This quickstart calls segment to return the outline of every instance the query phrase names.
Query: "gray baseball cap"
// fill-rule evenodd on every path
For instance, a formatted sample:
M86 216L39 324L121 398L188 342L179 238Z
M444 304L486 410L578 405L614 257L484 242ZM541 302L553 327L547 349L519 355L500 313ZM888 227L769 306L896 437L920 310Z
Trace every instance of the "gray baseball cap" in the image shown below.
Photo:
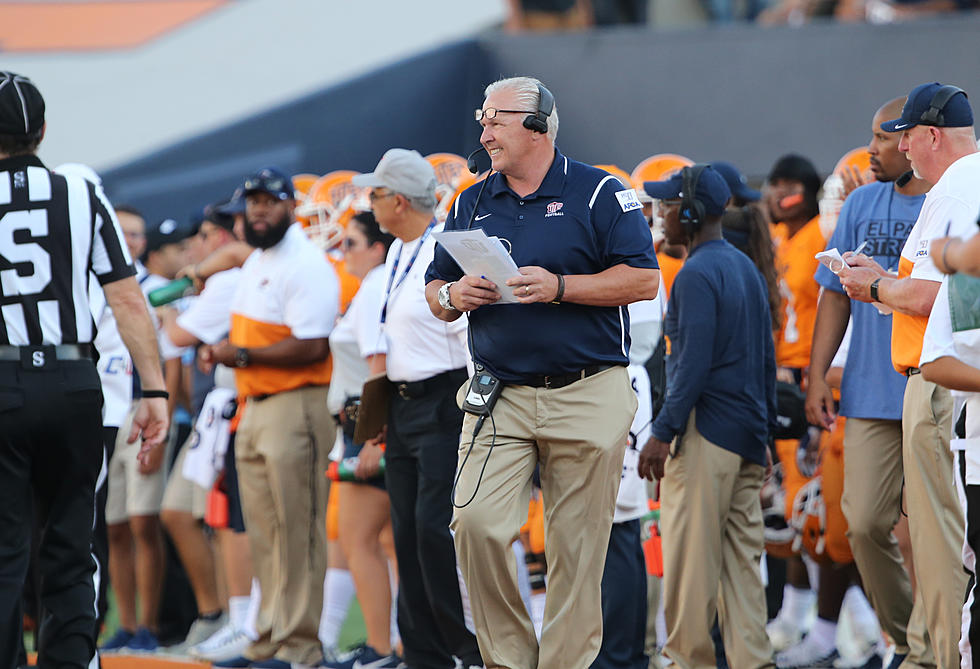
M412 197L434 196L437 181L433 167L418 151L399 148L392 148L385 153L373 172L354 176L352 182L355 186L379 188L383 187L404 195Z

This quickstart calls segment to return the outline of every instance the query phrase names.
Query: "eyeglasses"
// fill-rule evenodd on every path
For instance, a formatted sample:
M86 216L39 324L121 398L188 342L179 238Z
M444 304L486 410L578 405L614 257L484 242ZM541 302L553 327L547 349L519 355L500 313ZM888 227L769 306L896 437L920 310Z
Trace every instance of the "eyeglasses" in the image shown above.
M393 191L388 190L384 192L379 193L375 190L371 190L368 195L369 201L373 204L378 200L386 198L397 194Z
M485 118L489 120L495 119L498 113L503 113L533 114L537 112L530 111L512 110L497 109L492 107L484 109L476 109L474 112L475 121L480 122Z

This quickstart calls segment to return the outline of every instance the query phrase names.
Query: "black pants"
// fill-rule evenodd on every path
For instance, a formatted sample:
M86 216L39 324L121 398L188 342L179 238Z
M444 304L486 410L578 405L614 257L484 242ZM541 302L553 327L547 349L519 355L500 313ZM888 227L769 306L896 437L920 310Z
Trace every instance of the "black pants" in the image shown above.
M433 378L419 395L408 399L395 391L391 399L388 424L385 479L390 498L393 533L399 573L398 624L403 643L406 663L413 669L442 669L454 666L452 656L460 658L464 666L482 665L476 638L465 626L457 572L455 550L449 527L452 514L451 495L463 416L455 402L455 392L467 377L465 370L456 370Z
M38 555L41 606L38 666L42 668L87 667L96 653L96 593L97 563L92 553L96 483L103 465L102 391L95 365L90 361L50 361L41 369L27 369L19 362L0 362L0 669L14 668L22 636L21 592L29 560L32 514L36 511L41 534Z
M590 669L647 669L650 661L644 651L648 609L646 567L640 539L640 520L633 520L613 524L610 536L601 584L603 635L599 653Z
M96 521L93 541L94 553L98 561L100 577L98 591L98 615L96 623L96 637L97 639L108 608L109 572L108 567L109 554L107 528L105 515L108 489L108 477L103 477L96 492ZM106 468L112 456L119 427L103 427L103 434Z

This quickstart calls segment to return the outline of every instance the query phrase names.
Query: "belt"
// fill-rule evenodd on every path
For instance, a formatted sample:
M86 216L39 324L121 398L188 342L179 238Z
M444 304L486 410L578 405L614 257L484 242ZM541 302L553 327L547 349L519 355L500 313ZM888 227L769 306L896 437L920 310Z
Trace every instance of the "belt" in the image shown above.
M64 361L71 360L93 360L92 344L62 344L60 345L34 345L22 346L0 345L0 361L21 361L24 355L30 356L32 352L37 351L53 352L56 359Z
M592 365L575 372L553 375L541 375L530 377L521 382L514 385L523 385L537 388L554 389L561 388L599 373L615 366L611 364L606 364L602 365Z
M465 369L457 369L448 371L423 380L411 382L403 382L393 381L394 388L400 397L405 400L418 399L436 390L454 386L459 387L467 377Z
M908 377L910 377L921 373L920 368L916 367L910 367L905 370L904 374Z

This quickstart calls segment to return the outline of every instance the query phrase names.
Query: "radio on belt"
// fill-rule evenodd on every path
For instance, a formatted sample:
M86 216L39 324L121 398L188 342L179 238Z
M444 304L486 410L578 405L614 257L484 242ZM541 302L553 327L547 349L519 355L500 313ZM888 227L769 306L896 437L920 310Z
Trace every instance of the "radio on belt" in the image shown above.
M462 405L463 411L478 416L484 417L489 416L498 397L503 387L501 381L481 367L477 365L476 372L471 380Z

